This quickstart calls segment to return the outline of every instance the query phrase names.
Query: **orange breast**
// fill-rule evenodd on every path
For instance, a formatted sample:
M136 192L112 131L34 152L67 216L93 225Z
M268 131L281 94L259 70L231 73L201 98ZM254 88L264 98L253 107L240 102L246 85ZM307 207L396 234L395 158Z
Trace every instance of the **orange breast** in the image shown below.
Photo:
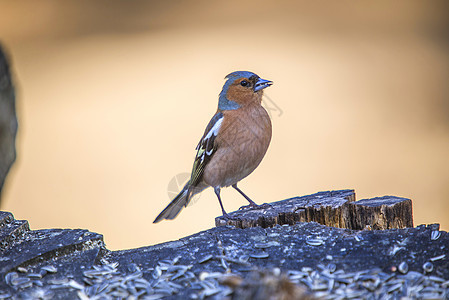
M219 134L216 139L217 149L213 157L206 167L203 176L203 181L211 186L218 186L223 187L232 185L243 179L255 170L262 160L268 148L271 138L272 131L270 118L264 108L259 105L255 104L238 110L224 111L225 118L221 126Z

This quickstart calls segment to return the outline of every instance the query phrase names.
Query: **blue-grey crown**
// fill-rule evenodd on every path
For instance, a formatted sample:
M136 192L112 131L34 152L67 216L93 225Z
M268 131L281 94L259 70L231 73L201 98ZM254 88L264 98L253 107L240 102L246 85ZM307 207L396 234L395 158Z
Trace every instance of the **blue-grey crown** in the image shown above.
M236 71L231 73L226 76L227 80L224 85L222 90L219 95L219 101L218 108L221 110L233 110L237 109L241 106L240 105L234 101L227 99L226 95L229 87L236 79L241 78L248 78L252 76L258 76L254 73L247 71Z

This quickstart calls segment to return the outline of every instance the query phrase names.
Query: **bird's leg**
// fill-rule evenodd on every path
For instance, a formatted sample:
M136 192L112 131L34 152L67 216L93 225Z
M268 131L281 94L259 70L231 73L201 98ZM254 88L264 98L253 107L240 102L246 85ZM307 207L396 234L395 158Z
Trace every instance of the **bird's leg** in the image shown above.
M237 187L237 183L231 186L238 191L250 204L249 203L249 207L257 207L258 205L245 194L242 190Z
M242 190L237 187L237 183L231 186L238 191L250 204L249 205L240 207L240 209L253 208L265 208L270 207L272 206L266 203L262 204L263 205L258 205L245 194Z
M216 186L218 187L214 187L214 191L217 196L219 202L222 210L223 216L224 217L229 219L230 217L226 212L224 209L220 195L220 187Z

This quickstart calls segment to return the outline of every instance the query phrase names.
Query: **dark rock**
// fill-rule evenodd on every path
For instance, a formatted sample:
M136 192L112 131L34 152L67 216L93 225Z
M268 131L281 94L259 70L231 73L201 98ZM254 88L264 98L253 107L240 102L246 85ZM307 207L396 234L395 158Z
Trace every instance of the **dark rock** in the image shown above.
M15 109L15 93L8 62L0 44L0 202L1 200L1 192L6 176L16 157L15 146L15 141L17 130L17 121Z

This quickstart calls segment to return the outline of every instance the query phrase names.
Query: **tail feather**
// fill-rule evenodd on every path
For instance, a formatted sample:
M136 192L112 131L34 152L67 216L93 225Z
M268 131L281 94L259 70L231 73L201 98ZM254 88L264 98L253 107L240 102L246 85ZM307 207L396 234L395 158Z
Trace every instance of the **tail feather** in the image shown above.
M179 194L172 200L169 204L156 218L153 223L157 223L164 219L174 219L187 204L188 204L190 197L186 197L188 196L188 185L186 184Z
M168 205L156 218L153 223L157 223L164 219L175 219L182 209L188 205L193 196L199 193L205 189L208 185L201 183L195 186L189 185L188 181L180 192Z

